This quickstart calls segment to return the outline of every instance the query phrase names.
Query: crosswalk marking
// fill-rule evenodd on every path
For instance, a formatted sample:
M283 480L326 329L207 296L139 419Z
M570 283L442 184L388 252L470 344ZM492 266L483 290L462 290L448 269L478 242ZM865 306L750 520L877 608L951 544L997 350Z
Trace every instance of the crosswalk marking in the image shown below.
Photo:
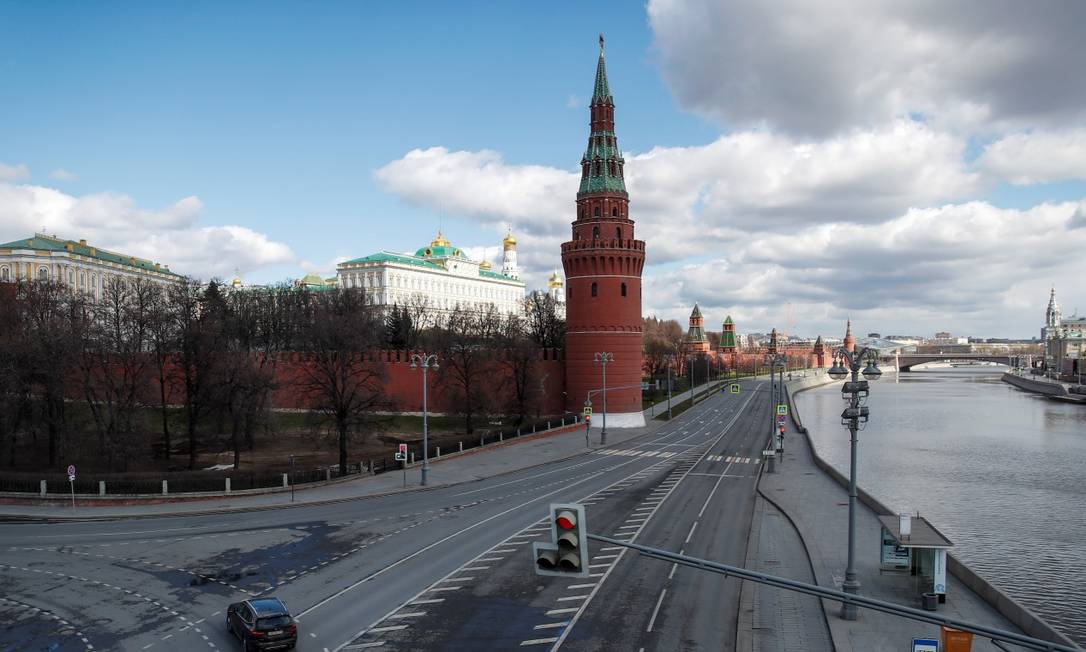
M743 457L736 455L727 456L712 454L706 457L707 461L721 462L739 464L744 464L757 463L757 461L749 457Z

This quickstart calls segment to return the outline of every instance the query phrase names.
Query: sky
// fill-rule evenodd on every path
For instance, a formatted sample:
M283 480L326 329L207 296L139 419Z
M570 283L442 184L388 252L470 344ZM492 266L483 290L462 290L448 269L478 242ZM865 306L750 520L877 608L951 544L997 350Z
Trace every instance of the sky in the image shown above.
M1065 315L1086 312L1086 283L1079 281L1086 245L1086 6L1078 1L961 0L900 2L660 0L647 2L339 2L29 3L0 0L0 242L19 239L41 230L169 264L172 270L202 278L240 275L248 283L280 281L315 271L330 277L337 262L381 251L413 251L431 240L438 229L469 254L500 263L502 235L512 228L529 289L543 287L570 232L600 32L605 34L607 68L638 237L647 242L643 312L684 322L697 301L712 331L730 314L741 332L779 330L802 335L841 335L849 317L858 333L1024 337L1038 335L1052 285Z

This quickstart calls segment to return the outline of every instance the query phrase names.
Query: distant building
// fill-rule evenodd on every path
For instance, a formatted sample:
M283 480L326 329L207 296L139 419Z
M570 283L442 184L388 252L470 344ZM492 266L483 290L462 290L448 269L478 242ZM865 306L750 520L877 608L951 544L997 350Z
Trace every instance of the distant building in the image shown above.
M161 285L169 285L180 281L182 276L170 271L168 267L148 260L99 248L88 244L86 240L68 240L36 232L32 237L0 245L0 282L14 282L22 280L47 280L63 284L73 290L79 290L98 300L111 280L130 280L141 279Z
M1086 359L1086 318L1074 316L1064 320L1055 297L1054 285L1050 292L1050 296L1041 333L1045 348L1045 368L1076 376L1084 370Z
M451 244L439 231L436 238L427 246L419 248L414 255L384 251L340 263L337 267L337 282L341 288L363 288L372 302L381 306L404 305L414 300L425 301L435 313L450 311L458 307L470 310L485 310L492 306L501 314L520 313L523 304L525 284L520 280L516 259L516 241L510 232L503 241L504 259L501 273L493 271L490 261L472 261L457 247Z

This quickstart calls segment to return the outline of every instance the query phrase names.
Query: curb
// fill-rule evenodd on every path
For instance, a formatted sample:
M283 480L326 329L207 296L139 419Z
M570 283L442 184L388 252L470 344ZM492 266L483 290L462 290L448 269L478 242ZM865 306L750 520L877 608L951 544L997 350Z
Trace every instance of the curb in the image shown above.
M495 478L555 462L560 462L582 455L586 451L578 451L565 456L546 460L515 469L499 472L487 477L432 485L426 487L414 486L369 494L298 503L236 507L146 514L85 516L0 514L0 522L36 523L101 522L181 517L206 516L320 506L385 497L401 493L416 491L427 491L475 482L485 479ZM488 446L455 453L457 457L491 450L531 439L541 439L566 432L555 432L561 428L523 436ZM664 423L647 428L647 432L625 441L631 441L651 434ZM436 463L455 454L451 454L431 462ZM224 497L218 494L211 499ZM598 446L589 451L600 450ZM574 428L571 424L567 429ZM310 489L319 487L305 487Z

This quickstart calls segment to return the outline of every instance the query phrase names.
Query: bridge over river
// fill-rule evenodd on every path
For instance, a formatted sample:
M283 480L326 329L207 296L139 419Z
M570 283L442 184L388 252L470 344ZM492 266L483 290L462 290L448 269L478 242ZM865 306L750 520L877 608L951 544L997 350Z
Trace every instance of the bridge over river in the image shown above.
M1017 356L993 354L973 353L918 353L900 354L895 357L899 371L910 371L913 366L935 362L992 362L1009 366L1013 365L1012 358Z

